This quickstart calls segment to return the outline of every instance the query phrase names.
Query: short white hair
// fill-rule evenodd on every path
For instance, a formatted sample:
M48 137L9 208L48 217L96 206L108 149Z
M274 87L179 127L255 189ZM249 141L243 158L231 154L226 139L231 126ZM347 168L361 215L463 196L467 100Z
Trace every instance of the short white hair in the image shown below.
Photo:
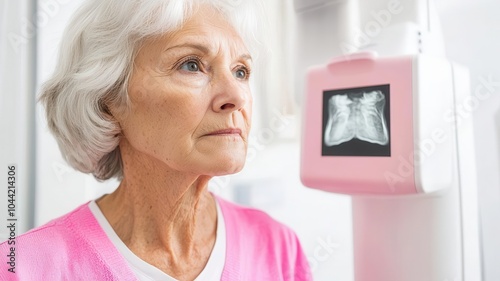
M133 66L133 62L144 40L149 38L178 30L186 20L192 16L199 4L208 4L221 13L240 35L254 60L258 57L263 46L260 39L263 18L262 3L255 0L96 0L87 0L76 12L65 31L60 48L59 60L52 77L42 87L40 101L45 105L48 128L55 137L64 158L73 168L85 173L92 173L97 180L105 180L115 177L119 179L123 178L122 161L118 145L121 137L121 129L118 123L110 114L107 105L112 105L117 108L128 110L129 104L127 89Z

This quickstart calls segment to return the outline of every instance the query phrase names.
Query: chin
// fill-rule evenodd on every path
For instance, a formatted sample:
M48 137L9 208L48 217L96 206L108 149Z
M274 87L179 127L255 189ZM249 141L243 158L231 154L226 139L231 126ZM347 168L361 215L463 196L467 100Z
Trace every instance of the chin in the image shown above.
M209 169L211 171L210 175L215 176L221 176L233 174L240 172L244 167L246 159L246 155L236 157L234 155L227 157L214 157L209 160Z

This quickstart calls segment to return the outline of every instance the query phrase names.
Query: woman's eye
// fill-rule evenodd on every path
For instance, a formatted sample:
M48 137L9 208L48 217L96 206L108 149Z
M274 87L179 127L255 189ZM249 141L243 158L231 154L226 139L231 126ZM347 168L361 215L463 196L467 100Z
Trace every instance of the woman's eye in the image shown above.
M240 69L235 72L235 77L239 79L247 79L248 77L248 73L244 69Z
M188 61L183 64L182 64L180 69L192 72L196 72L199 71L199 67L198 62L190 60L192 61Z

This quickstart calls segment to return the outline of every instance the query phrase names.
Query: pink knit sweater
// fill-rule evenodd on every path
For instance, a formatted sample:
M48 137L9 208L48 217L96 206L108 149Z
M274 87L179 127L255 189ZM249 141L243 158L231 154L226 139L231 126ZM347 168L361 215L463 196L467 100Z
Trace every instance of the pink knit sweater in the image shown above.
M11 267L8 263L11 245L6 242L0 244L0 280L48 280L52 281L65 280L104 280L136 281L135 276L124 259L108 238L92 214L87 203L69 213L27 233L16 237L15 252L15 273L7 271ZM221 280L227 281L242 280L262 281L297 280L312 280L311 272L296 235L290 229L274 220L266 214L260 211L236 205L220 198L216 197L221 208L226 226L226 259Z

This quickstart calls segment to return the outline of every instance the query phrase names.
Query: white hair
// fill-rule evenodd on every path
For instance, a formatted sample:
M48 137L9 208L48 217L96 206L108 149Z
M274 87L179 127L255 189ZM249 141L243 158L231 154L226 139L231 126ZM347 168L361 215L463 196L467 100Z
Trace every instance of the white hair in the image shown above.
M209 4L222 14L240 35L255 61L262 46L259 34L262 30L262 4L254 0L87 0L77 11L66 29L62 38L58 63L51 79L43 85L40 100L45 105L48 127L55 137L64 158L73 168L85 173L92 173L97 180L105 180L115 177L119 179L123 177L121 156L118 145L121 137L121 129L118 123L110 114L107 104L128 111L129 105L127 89L133 66L133 62L144 40L149 38L178 30L182 25L195 11L199 4Z

